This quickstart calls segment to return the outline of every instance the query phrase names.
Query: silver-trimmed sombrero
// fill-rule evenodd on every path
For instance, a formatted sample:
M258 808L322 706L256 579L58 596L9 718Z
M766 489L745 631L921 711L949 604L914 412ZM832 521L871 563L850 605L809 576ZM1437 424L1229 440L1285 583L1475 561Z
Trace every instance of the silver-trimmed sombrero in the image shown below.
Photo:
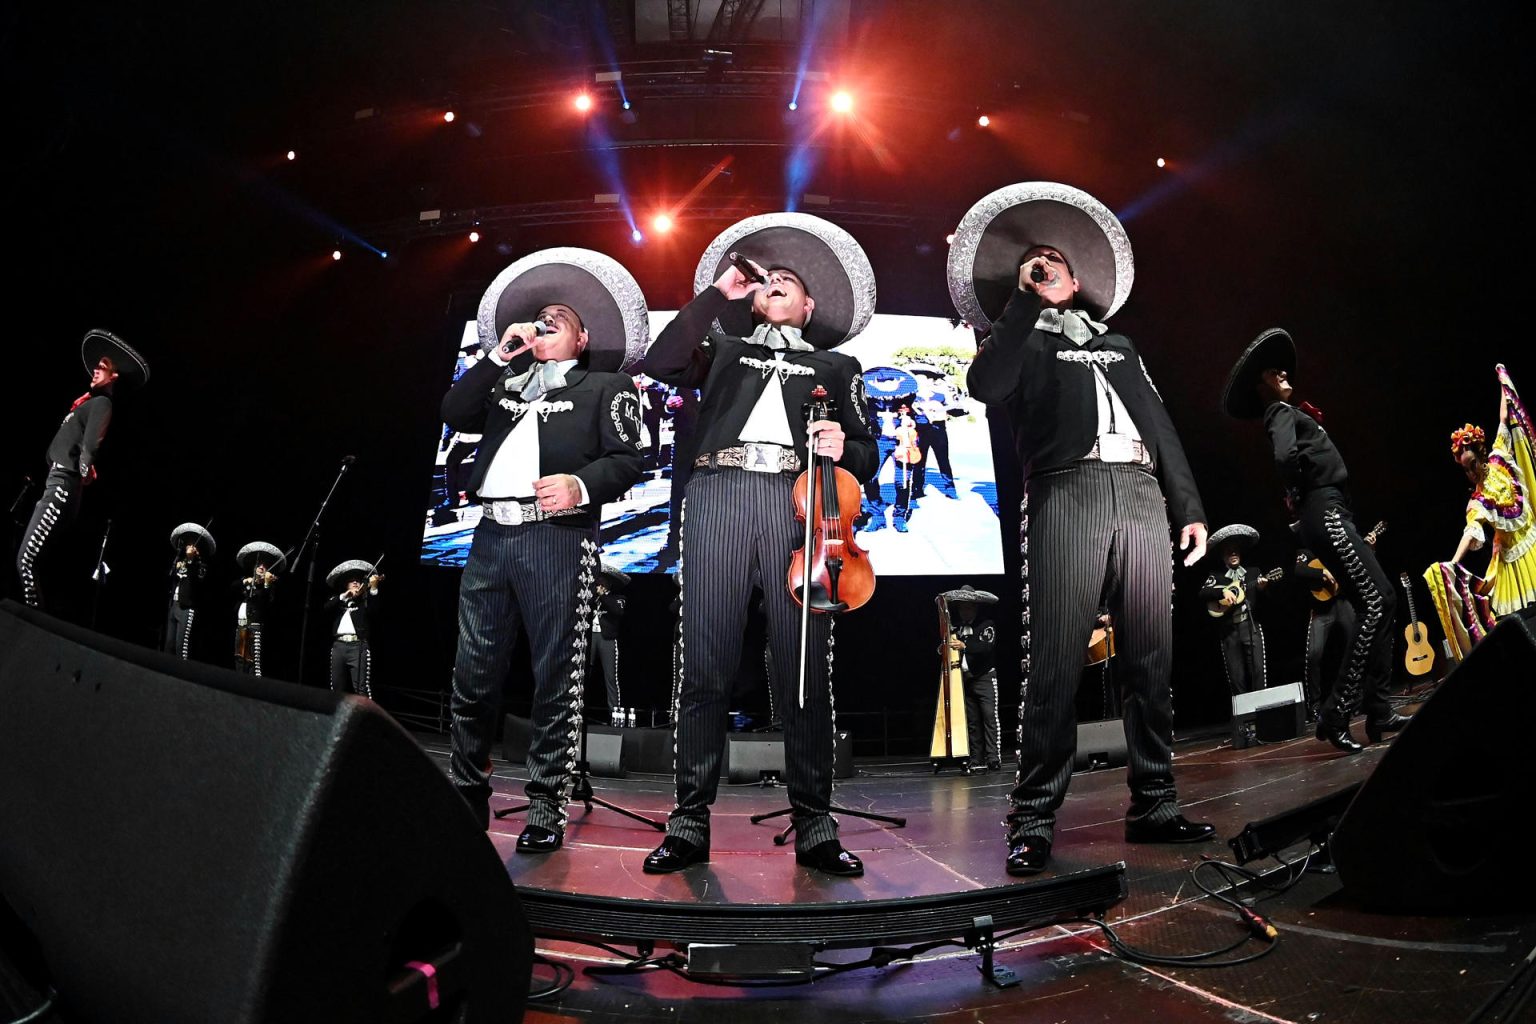
M937 598L948 603L967 603L986 604L997 603L999 599L996 595L989 592L972 588L967 584L960 588L943 592Z
M1113 213L1090 194L1062 183L1035 181L1006 186L983 197L962 218L950 248L947 271L950 294L959 315L976 328L986 330L1003 309L1017 285L1019 267L1025 250L1038 245L1055 246L1067 259L1080 285L1078 304L1095 319L1105 320L1121 308L1130 294L1134 278L1134 260L1128 235Z
M363 560L354 559L341 562L331 570L326 577L327 587L334 589L341 583L355 577L365 581L367 577L373 574L374 564Z
M148 382L150 374L149 364L142 355L114 334L103 329L90 329L81 342L81 356L84 367L88 373L92 371L103 356L111 358L120 382L133 385L141 385Z
M1223 527L1210 534L1207 540L1207 550L1214 554L1223 542L1236 541L1244 550L1259 541L1259 532L1254 528L1242 523L1235 523Z
M257 555L266 555L271 560L267 562L268 570L274 572L283 567L286 561L286 557L282 551L270 543L259 541L254 541L241 548L236 556L236 560L243 570L249 571L254 565Z
M872 267L864 250L848 232L823 218L799 212L779 212L748 217L727 228L706 247L695 271L694 294L701 293L723 274L731 252L738 252L766 268L785 267L799 275L815 303L814 311L801 336L817 349L831 349L857 336L867 327L875 310L876 288ZM718 321L722 332L743 338L753 331L750 301L734 302Z
M184 545L181 539L191 534L198 538L199 546L206 549L206 554L211 557L216 553L216 543L214 538L204 526L191 522L185 522L174 528L169 537L169 541L173 549L180 550Z
M1297 354L1293 339L1284 329L1276 327L1263 331L1250 343L1234 365L1223 389L1221 407L1231 417L1243 419L1258 418L1264 414L1265 406L1256 389L1260 376L1267 369L1282 369L1293 375L1297 366Z
M599 567L599 572L612 590L623 589L629 585L630 579L628 575L615 564L606 560L600 560Z
M646 302L637 282L627 269L611 257L587 248L560 247L541 250L520 258L498 274L482 297L477 316L477 328L483 349L495 347L508 324L532 321L542 307L556 302L570 306L576 312L588 334L588 361L592 370L620 371L639 363L649 339L649 318ZM526 367L533 358L528 352L513 361L515 366Z

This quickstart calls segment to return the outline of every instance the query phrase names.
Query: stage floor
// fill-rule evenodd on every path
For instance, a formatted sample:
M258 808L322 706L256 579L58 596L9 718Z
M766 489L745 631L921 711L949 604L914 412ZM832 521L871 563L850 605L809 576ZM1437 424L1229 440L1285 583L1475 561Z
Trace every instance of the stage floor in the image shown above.
M1352 903L1332 874L1309 872L1293 888L1257 907L1281 931L1276 949L1261 960L1233 967L1203 969L1138 966L1107 955L1101 932L1089 926L1050 926L1000 943L997 960L1023 978L1019 986L1002 990L982 982L979 955L963 949L936 950L911 963L858 970L792 986L708 985L660 970L620 977L585 975L583 967L622 962L592 946L538 939L539 952L576 968L575 982L559 996L529 1005L528 1021L735 1021L1095 1021L1438 1022L1463 1020L1512 973L1536 941L1536 923L1527 916L1417 917L1369 912ZM785 805L782 789L722 784L713 817L711 862L674 875L645 875L640 863L660 834L602 807L573 807L564 850L548 856L519 855L513 849L522 814L492 822L490 836L518 887L628 898L719 903L816 903L932 894L1005 885L1003 817L1013 770L987 775L933 774L927 761L860 762L857 777L838 782L834 803L908 818L902 829L844 816L840 838L867 866L863 879L835 879L796 866L791 847L771 842L785 818L752 825L749 816ZM1130 896L1107 915L1124 942L1162 954L1219 948L1243 934L1232 913L1196 888L1189 871L1202 857L1233 860L1225 841L1245 826L1366 778L1387 748L1382 744L1350 757L1310 738L1234 751L1223 736L1181 741L1176 748L1176 774L1186 815L1215 823L1222 841L1188 846L1128 845L1121 838L1127 793L1122 768L1078 774L1060 815L1051 870L1044 876L1124 861ZM626 780L594 779L597 796L662 820L673 802L670 778L634 775ZM499 762L492 809L521 802L521 779ZM858 959L862 951L825 953L827 961ZM434 737L426 749L446 764L444 745ZM1248 865L1259 870L1279 869L1271 859ZM534 984L550 980L550 970L540 968Z

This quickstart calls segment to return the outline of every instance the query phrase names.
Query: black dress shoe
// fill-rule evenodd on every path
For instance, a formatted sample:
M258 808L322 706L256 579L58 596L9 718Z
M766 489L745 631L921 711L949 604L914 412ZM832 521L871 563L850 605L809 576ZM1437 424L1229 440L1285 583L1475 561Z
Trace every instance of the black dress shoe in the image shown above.
M647 856L642 867L645 873L672 873L683 869L693 864L707 862L709 858L709 847L707 841L702 847L675 836L667 836L658 847Z
M859 858L844 849L838 840L832 839L821 843L807 851L797 851L795 856L798 864L833 875L847 877L861 876L864 871L863 865Z
M1190 822L1181 814L1167 821L1155 824L1136 819L1127 819L1125 826L1125 841L1132 843L1189 843L1205 841L1216 837L1216 828L1209 823Z
M1365 730L1367 737L1371 743L1380 743L1385 734L1398 732L1410 721L1412 716L1405 716L1394 713L1387 719L1380 721L1374 721L1368 718L1365 725Z
M526 854L549 853L559 849L563 842L563 833L536 824L527 824L516 841L516 852Z
M1005 864L1006 871L1009 875L1020 876L1034 875L1043 871L1050 856L1052 845L1051 840L1037 837L1024 837L1011 844Z
M1329 743L1340 751L1352 754L1361 752L1364 748L1353 738L1347 722L1339 725L1333 725L1320 720L1316 730L1316 738Z

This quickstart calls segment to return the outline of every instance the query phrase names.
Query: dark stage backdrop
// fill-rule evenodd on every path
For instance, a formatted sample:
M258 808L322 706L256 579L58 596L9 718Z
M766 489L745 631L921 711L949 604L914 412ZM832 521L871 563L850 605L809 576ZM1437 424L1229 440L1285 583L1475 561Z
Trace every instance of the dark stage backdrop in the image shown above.
M673 235L632 248L612 223L520 227L504 253L454 237L425 237L379 261L351 243L339 264L328 253L347 229L332 212L363 170L338 160L310 182L284 183L279 156L295 124L318 122L325 103L339 124L402 76L397 67L428 39L373 46L389 22L382 12L359 40L374 64L333 69L328 50L350 34L323 31L321 8L291 4L256 25L150 19L128 7L100 17L34 6L19 15L0 66L22 103L11 126L6 396L0 402L0 480L8 507L28 476L39 480L46 442L85 383L77 343L91 326L118 331L154 362L151 386L123 400L78 525L85 553L113 521L98 626L132 642L154 643L162 621L171 525L213 517L219 579L233 579L232 552L253 538L289 547L302 537L344 454L358 459L326 517L318 568L386 552L387 621L378 644L378 681L385 689L446 687L455 636L456 575L419 567L423 492L459 332L487 284L510 258L549 245L584 245L612 253L634 272L654 309L684 304L697 254L735 217L681 218ZM1362 521L1390 520L1380 553L1392 575L1450 556L1461 528L1467 485L1448 457L1448 432L1469 419L1489 426L1498 406L1493 364L1503 360L1530 400L1536 380L1522 301L1534 271L1521 136L1505 119L1535 93L1510 15L1489 7L1448 17L1442 4L1312 6L1110 4L1077 18L1071 50L1089 63L1079 95L1035 47L985 54L946 49L932 69L957 80L981 71L1014 103L1039 86L1053 131L892 147L895 169L869 168L835 153L804 184L808 192L912 204L906 226L848 225L874 263L881 313L948 317L942 236L985 191L1019 180L1064 180L1096 194L1122 215L1137 255L1136 289L1114 325L1136 341L1180 431L1214 526L1246 520L1264 534L1254 560L1267 568L1291 557L1277 485L1259 426L1228 421L1215 406L1230 361L1261 328L1285 325L1302 348L1301 393L1322 408L1350 466ZM1002 687L1016 693L1016 480L998 465L1003 576L883 578L872 603L838 627L838 709L927 716L934 696L935 589L967 581L1001 594ZM1228 701L1192 570L1177 572L1174 704L1180 730L1224 720ZM435 191L430 141L380 136L387 150L368 164L368 194L391 214L479 199ZM624 636L626 666L658 696L666 689L669 582L640 578ZM781 184L783 151L759 146L712 185L720 209ZM1276 676L1295 679L1304 606L1276 600L1265 617ZM301 587L286 579L270 633L274 674L296 676ZM651 153L676 196L700 178L695 166L666 167L681 152L708 168L732 152L704 141ZM200 656L227 662L233 642L232 600L204 616ZM518 162L464 157L455 185L516 178ZM307 679L322 679L323 642L312 642ZM948 40L976 38L959 5ZM92 594L82 585L74 615L89 620ZM1165 145L1175 160L1167 174L1152 167Z

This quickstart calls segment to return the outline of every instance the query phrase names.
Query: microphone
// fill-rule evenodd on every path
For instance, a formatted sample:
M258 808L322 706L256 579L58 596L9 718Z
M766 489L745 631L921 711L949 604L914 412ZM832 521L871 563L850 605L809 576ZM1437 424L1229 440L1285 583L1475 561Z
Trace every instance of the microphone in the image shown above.
M554 328L548 324L541 320L534 320L533 327L535 336L541 337L551 332Z
M343 468L352 466L356 462L356 457L353 455L345 455L342 461Z
M766 280L755 268L750 261L739 253L733 251L728 254L728 260L740 273L750 281L758 283L766 284Z
M1044 265L1037 262L1030 268L1030 279L1037 283L1044 283L1047 279L1047 274Z

